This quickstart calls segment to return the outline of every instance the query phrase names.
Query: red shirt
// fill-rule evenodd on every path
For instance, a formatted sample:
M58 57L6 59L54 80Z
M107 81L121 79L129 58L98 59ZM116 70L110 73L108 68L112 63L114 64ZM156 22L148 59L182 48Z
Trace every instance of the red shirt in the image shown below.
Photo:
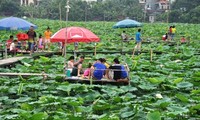
M9 39L6 41L6 45L7 49L9 49L11 44L13 40Z

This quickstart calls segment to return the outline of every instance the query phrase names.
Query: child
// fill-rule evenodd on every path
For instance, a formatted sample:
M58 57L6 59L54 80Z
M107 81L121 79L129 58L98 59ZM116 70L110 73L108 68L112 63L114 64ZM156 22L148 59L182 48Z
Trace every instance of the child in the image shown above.
M14 57L15 54L16 56L16 53L18 50L17 46L18 42L19 41L15 40L10 44L10 52L12 52Z
M184 36L182 36L181 41L181 43L186 43L186 40Z
M88 68L84 71L83 78L90 79L91 74L91 70L92 64L90 63L88 63Z
M166 33L166 34L162 36L162 40L165 41L169 40L168 39L168 33Z
M44 50L43 39L41 34L39 35L38 44L38 50L42 50L43 51Z
M14 38L13 35L10 35L10 37L6 42L6 46L9 51L10 46L13 41Z

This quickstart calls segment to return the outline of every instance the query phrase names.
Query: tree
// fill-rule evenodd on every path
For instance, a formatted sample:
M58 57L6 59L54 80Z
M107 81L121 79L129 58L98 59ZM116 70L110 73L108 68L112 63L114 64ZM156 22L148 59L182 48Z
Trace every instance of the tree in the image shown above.
M17 15L20 11L20 6L19 2L11 0L1 0L0 3L0 11L1 11L0 15L8 16L12 16Z
M172 8L172 10L170 14L170 22L176 22L191 23L198 23L198 22L200 18L198 9L199 10L200 10L199 8L200 4L198 0L177 0L173 3Z

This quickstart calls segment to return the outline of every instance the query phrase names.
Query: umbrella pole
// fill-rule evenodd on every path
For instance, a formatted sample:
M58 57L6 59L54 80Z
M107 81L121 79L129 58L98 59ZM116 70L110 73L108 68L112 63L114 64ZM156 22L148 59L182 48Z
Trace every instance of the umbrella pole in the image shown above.
M70 7L69 4L69 0L67 0L66 5L67 6L65 6L67 10L66 11L66 36L64 48L64 57L65 59L64 64L64 68L66 75L66 77L68 77L67 74L67 63L66 54L67 48L66 50L67 44L67 29L68 15Z

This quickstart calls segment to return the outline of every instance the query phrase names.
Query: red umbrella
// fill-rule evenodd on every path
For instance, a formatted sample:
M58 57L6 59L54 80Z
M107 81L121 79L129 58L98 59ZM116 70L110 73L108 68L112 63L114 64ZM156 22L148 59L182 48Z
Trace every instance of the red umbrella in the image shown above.
M94 34L94 33L89 30L85 28L79 27L68 27L67 30L67 43L78 42L99 42L100 40L101 39ZM65 42L66 38L66 28L63 28L61 29L54 34L51 38L51 42Z

